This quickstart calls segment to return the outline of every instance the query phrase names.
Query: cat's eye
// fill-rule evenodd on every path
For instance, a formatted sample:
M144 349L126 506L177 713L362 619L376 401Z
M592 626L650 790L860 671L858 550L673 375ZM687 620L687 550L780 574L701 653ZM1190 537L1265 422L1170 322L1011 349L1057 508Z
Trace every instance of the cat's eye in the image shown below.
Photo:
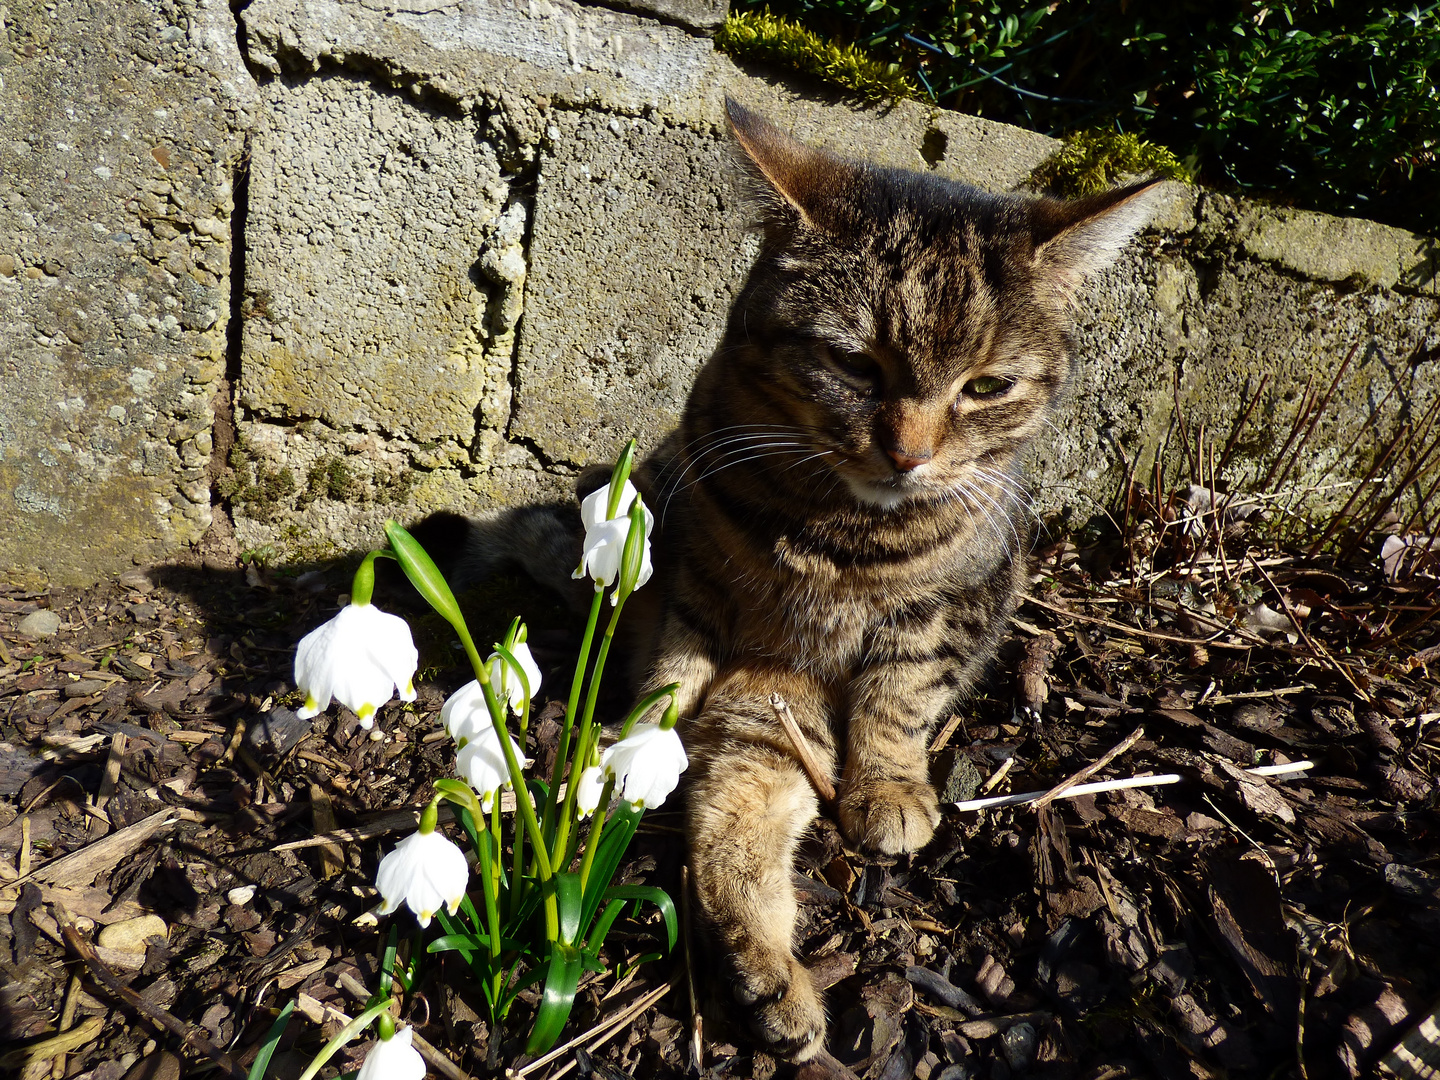
M846 350L835 346L828 346L825 351L827 360L843 374L862 379L873 379L879 371L878 365L873 358L862 352Z
M880 374L880 366L874 358L858 351L823 343L818 352L837 372L852 379L867 382L874 382Z
M984 398L997 397L1004 394L1014 386L1014 380L996 376L983 376L967 382L964 387L964 393L970 397Z

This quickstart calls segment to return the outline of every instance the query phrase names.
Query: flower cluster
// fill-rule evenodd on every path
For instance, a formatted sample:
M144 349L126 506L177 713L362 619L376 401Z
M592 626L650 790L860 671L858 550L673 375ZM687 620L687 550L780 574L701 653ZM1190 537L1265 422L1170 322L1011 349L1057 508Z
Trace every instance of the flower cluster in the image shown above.
M483 661L445 579L414 539L392 522L385 527L391 548L368 555L355 575L350 604L299 643L295 664L295 682L306 698L299 715L312 718L337 698L371 728L376 713L397 691L404 702L414 700L418 655L406 623L371 606L375 557L395 558L415 588L457 632L476 677L451 694L440 709L440 722L454 742L456 779L437 779L416 831L382 858L375 878L383 915L407 906L423 929L438 916L446 932L430 951L460 949L479 976L495 1023L502 1021L519 985L516 964L545 965L545 996L526 1049L536 1053L552 1044L568 1017L580 968L600 969L599 952L611 919L598 918L616 864L646 809L657 807L673 792L688 762L676 729L675 685L657 690L634 707L619 741L601 753L594 714L601 678L624 602L653 575L649 546L655 518L627 477L635 449L632 442L616 465L610 484L583 500L584 552L576 577L591 576L597 583L549 783L526 781L524 747L532 702L543 680L519 619ZM377 1017L381 1035L361 1068L361 1080L419 1080L425 1072L408 1027L396 1029L386 1013L393 1000L378 994L357 1024L357 1031ZM441 801L455 803L475 861L478 889L472 906L470 858L437 829ZM675 943L675 916L670 899L652 886L627 886L665 911L671 948ZM615 608L592 663L591 651L606 589ZM501 791L516 788L515 816L507 819L495 805ZM671 703L660 724L637 722L668 697ZM544 915L545 936L538 948L523 940L537 931L536 912ZM582 850L579 820L592 819ZM604 858L595 859L607 818Z

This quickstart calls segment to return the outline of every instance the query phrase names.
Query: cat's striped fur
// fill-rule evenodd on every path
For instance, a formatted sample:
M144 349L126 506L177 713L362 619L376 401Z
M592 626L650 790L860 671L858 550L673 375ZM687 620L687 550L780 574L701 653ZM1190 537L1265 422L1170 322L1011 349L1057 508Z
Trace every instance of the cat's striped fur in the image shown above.
M1147 184L1072 203L993 195L926 175L867 167L806 147L731 102L730 119L765 235L762 252L734 306L723 340L696 380L679 428L634 476L660 521L655 540L656 582L632 597L641 691L679 681L687 749L690 857L698 908L730 959L734 988L764 1042L803 1060L822 1046L826 1019L820 995L791 949L797 907L790 877L796 844L819 807L767 699L782 694L839 791L835 812L845 835L860 849L892 855L924 847L940 817L927 772L926 739L941 712L979 679L1004 633L1025 575L1027 501L1019 461L1071 375L1067 311L1080 279L1106 265L1146 218ZM595 470L581 488L599 486L609 470Z

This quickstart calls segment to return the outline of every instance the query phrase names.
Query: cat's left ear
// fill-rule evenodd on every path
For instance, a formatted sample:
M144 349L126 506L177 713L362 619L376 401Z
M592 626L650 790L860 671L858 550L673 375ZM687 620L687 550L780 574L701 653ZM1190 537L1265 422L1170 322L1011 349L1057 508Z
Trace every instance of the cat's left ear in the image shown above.
M1161 180L1151 179L1109 191L1068 201L1046 198L1032 203L1029 209L1035 268L1041 277L1054 283L1067 301L1071 300L1082 281L1112 264L1129 241L1148 221L1153 211Z

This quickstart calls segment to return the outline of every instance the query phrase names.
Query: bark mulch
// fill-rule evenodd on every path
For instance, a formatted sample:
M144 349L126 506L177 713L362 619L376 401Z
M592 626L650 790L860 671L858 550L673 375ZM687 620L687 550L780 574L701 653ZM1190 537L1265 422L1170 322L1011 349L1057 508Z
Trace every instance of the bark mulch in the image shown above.
M832 823L817 822L795 871L804 907L795 945L827 992L832 1027L826 1056L798 1070L752 1048L696 933L670 959L627 968L657 943L657 924L645 913L618 926L608 945L612 974L586 977L569 1032L584 1038L549 1064L527 1069L516 1033L489 1032L477 992L451 954L430 963L404 1014L446 1058L445 1076L528 1075L939 1078L1305 1077L1418 1076L1440 991L1440 841L1436 819L1440 688L1430 671L1440 653L1433 560L1365 558L1344 567L1266 546L1257 525L1215 510L1209 534L1157 513L1120 536L1059 542L1039 551L1035 587L991 682L935 734L934 774L948 801L1051 788L1124 745L1095 778L1174 772L1181 782L981 811L949 811L932 845L912 858L876 863L847 850ZM386 707L373 735L342 708L300 723L289 675L294 642L332 614L348 580L341 569L305 573L154 567L87 590L0 588L0 1071L32 1079L242 1075L282 1003L300 1004L269 1075L291 1078L366 997L388 922L371 917L378 855L412 829L413 810L450 766L437 715L443 697L467 678L443 633L422 620L421 697L411 708ZM680 817L671 805L648 815L623 874L682 894ZM548 628L528 610L535 650L557 697L579 632L557 615ZM1306 759L1306 773L1267 779L1244 770ZM334 1057L326 1075L357 1068L365 1040ZM555 725L536 722L530 752L541 757ZM38 611L59 616L54 635L32 636Z

